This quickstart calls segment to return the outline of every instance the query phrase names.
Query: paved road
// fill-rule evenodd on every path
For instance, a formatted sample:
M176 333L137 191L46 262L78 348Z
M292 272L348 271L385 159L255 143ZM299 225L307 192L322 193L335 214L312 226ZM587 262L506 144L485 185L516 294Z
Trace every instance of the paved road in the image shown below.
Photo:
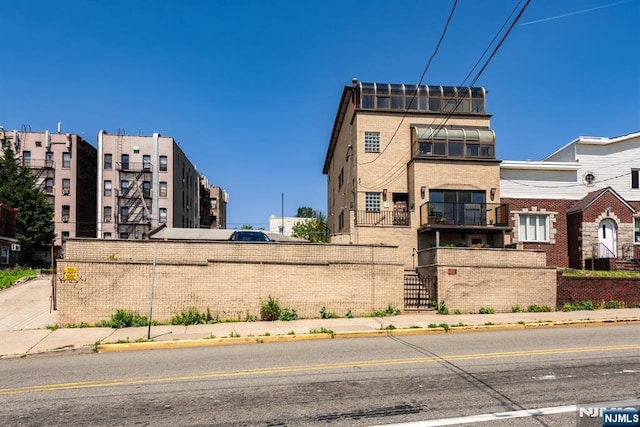
M328 340L233 346L9 359L0 361L0 425L107 425L342 426L366 426L439 419L435 425L445 425L443 420L456 417L553 407L563 409L561 413L534 417L512 418L474 424L478 426L575 426L576 413L566 407L581 402L640 398L640 324L576 328L521 330L467 334L423 335L350 340Z
M0 331L4 331L30 329L41 329L56 323L56 312L51 309L51 276L44 276L46 277L27 281L0 291Z

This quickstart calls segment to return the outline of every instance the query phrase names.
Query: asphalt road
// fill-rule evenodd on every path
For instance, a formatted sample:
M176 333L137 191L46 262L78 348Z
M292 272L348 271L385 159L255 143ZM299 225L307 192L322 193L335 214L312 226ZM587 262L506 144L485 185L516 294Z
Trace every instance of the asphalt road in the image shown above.
M474 416L475 426L576 426L576 412L564 407L578 403L640 399L640 324L492 332L296 342L99 354L63 355L0 360L0 425L17 426L74 425L110 426L115 425L184 426L191 425L248 426L365 426L435 420L432 425L461 424L462 420L452 418ZM541 408L562 408L557 414L511 418L518 411ZM507 412L500 420L487 422L477 415Z

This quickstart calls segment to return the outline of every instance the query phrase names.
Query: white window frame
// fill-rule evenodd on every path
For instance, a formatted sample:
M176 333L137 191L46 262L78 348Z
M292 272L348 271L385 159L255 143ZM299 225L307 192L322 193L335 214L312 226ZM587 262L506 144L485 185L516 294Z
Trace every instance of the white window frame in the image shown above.
M380 132L371 132L365 131L364 136L364 144L365 152L370 153L380 153Z
M9 264L10 256L9 247L1 246L0 249L0 265L7 265Z
M546 243L550 242L550 214L528 213L520 213L518 216L518 240L521 242L544 242Z

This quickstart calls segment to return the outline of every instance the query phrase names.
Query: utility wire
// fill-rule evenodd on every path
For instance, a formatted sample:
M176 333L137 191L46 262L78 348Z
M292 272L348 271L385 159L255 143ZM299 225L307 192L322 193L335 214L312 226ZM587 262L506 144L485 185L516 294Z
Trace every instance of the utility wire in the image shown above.
M528 0L522 8L508 29L483 65L469 85L470 88L476 83L498 51L532 0ZM463 99L464 98L459 98L452 111L445 116L435 130L434 134L443 129L449 119L451 118ZM395 176L404 166L401 166L399 169L391 173L390 177L375 185L376 181L370 185L374 186L378 188L387 185L396 180L399 176L391 180L390 178ZM515 10L522 2L520 1L505 21L490 43L485 51L480 57L481 59L503 29L513 14ZM480 59L474 66L469 74L465 77L465 81L480 61ZM372 188L361 185L364 189L372 189ZM431 124L435 124L435 121Z

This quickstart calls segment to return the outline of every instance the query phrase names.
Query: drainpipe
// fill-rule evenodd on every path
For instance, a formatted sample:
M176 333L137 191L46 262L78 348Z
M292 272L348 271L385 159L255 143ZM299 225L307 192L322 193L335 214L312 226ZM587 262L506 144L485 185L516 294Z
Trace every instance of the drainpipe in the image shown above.
M103 169L104 165L103 163L104 159L103 152L103 135L107 132L103 130L98 131L97 143L98 147L97 154L97 225L96 223L97 238L101 239L103 236L102 226L103 222L103 205L102 201L103 193Z

